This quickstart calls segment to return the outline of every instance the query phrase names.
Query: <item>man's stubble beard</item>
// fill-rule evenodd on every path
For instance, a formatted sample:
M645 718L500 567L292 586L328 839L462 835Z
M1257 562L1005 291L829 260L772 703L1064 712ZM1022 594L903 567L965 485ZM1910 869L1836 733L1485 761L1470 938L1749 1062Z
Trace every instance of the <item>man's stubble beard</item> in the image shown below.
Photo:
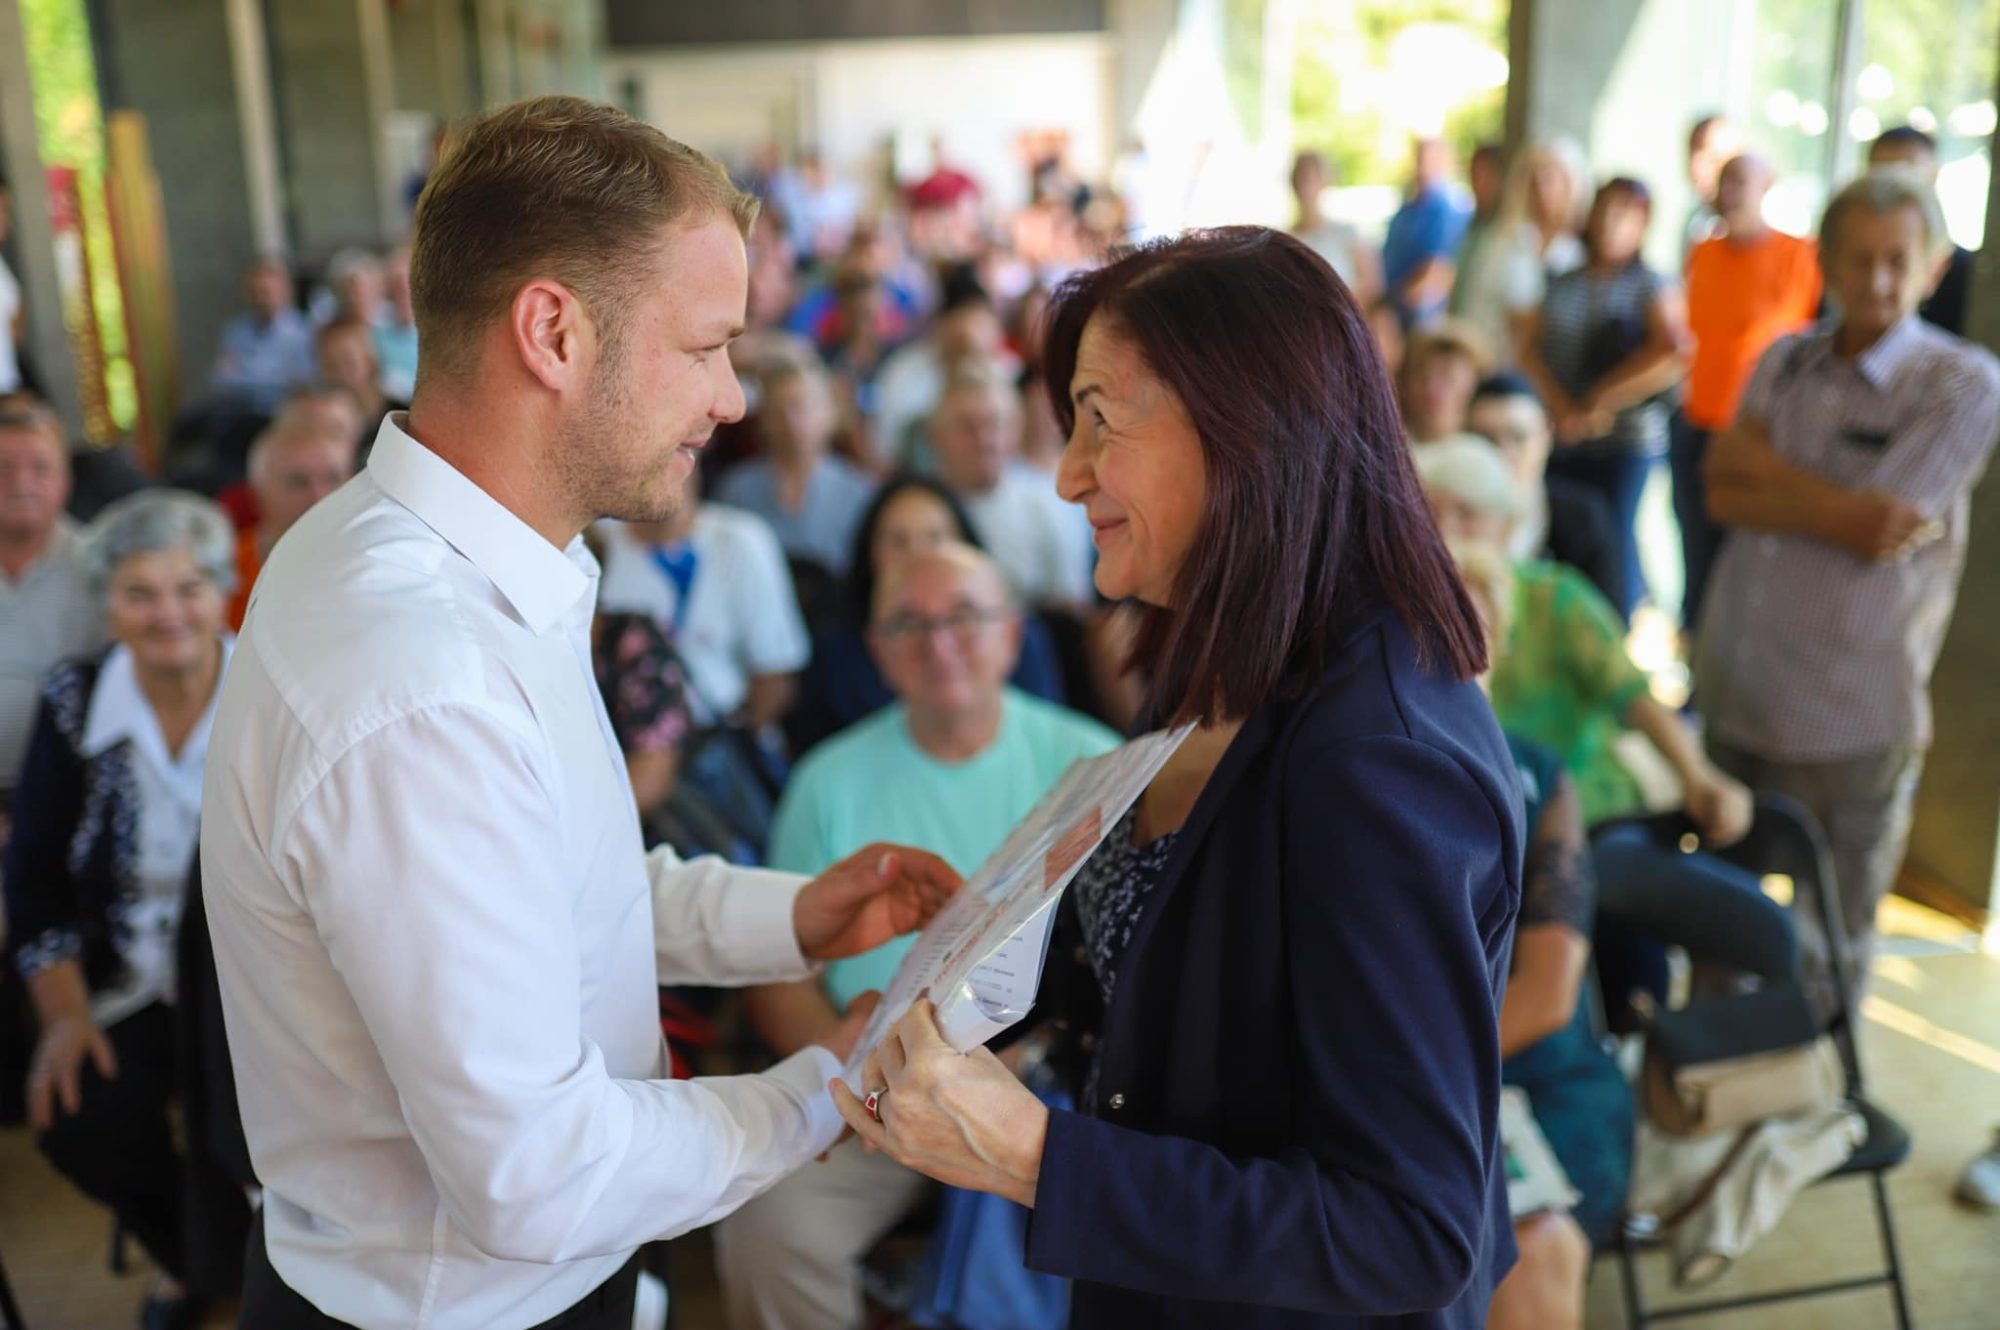
M686 502L686 484L672 484L665 474L674 459L671 452L659 463L628 456L626 449L644 427L635 418L625 386L626 358L621 338L608 338L595 373L588 405L565 430L562 446L556 452L559 481L592 521L605 518L627 522L654 523L668 521L683 512Z

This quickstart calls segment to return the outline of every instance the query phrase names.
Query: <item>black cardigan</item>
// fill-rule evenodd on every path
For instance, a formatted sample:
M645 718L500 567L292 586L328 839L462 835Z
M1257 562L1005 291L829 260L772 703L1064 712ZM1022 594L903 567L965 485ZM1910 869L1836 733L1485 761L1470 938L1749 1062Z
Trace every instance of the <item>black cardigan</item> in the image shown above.
M81 755L84 731L105 653L60 664L44 682L40 705L13 800L10 837L5 858L6 962L29 976L66 957L79 959L92 992L117 984L124 971L121 906L136 898L138 809L128 744L118 744L90 759Z

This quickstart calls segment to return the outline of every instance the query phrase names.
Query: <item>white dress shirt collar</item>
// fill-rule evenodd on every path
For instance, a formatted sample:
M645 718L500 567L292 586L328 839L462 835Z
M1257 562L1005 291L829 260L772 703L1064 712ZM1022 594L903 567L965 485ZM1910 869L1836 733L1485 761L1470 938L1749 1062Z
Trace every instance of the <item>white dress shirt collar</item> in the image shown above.
M529 630L539 636L556 627L583 596L594 592L596 565L578 537L567 550L558 550L485 490L405 431L407 413L385 415L369 458L368 472L383 492L400 503L468 559L497 588Z

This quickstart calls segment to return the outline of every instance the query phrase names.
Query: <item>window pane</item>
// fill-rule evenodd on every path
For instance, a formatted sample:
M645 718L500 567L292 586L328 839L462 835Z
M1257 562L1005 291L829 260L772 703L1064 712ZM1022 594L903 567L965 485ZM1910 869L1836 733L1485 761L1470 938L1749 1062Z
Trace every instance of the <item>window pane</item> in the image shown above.
M1967 248L1978 249L1983 239L1990 168L1990 146L1996 123L1994 94L1996 69L2000 69L2000 0L1879 0L1864 7L1862 67L1857 75L1855 108L1849 130L1864 145L1883 129L1906 123L1937 137L1939 144L1939 194L1953 239Z
M1827 193L1825 179L1830 144L1834 70L1839 5L1831 0L1764 0L1755 7L1755 23L1748 29L1753 43L1745 119L1751 143L1772 158L1778 177L1764 211L1769 222L1783 230L1804 236L1814 233Z

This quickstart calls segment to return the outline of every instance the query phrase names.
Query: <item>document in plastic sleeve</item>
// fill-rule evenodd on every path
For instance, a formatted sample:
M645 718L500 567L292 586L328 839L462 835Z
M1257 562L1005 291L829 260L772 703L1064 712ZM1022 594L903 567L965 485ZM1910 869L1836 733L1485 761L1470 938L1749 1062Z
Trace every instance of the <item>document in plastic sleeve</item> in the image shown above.
M844 1071L847 1082L859 1091L861 1068L889 1031L924 993L930 993L944 1039L962 1051L982 1044L1022 1019L1032 1007L1040 982L1048 937L1063 890L1193 729L1185 726L1140 737L1105 755L1075 763L981 867L951 904L935 917L906 956Z

